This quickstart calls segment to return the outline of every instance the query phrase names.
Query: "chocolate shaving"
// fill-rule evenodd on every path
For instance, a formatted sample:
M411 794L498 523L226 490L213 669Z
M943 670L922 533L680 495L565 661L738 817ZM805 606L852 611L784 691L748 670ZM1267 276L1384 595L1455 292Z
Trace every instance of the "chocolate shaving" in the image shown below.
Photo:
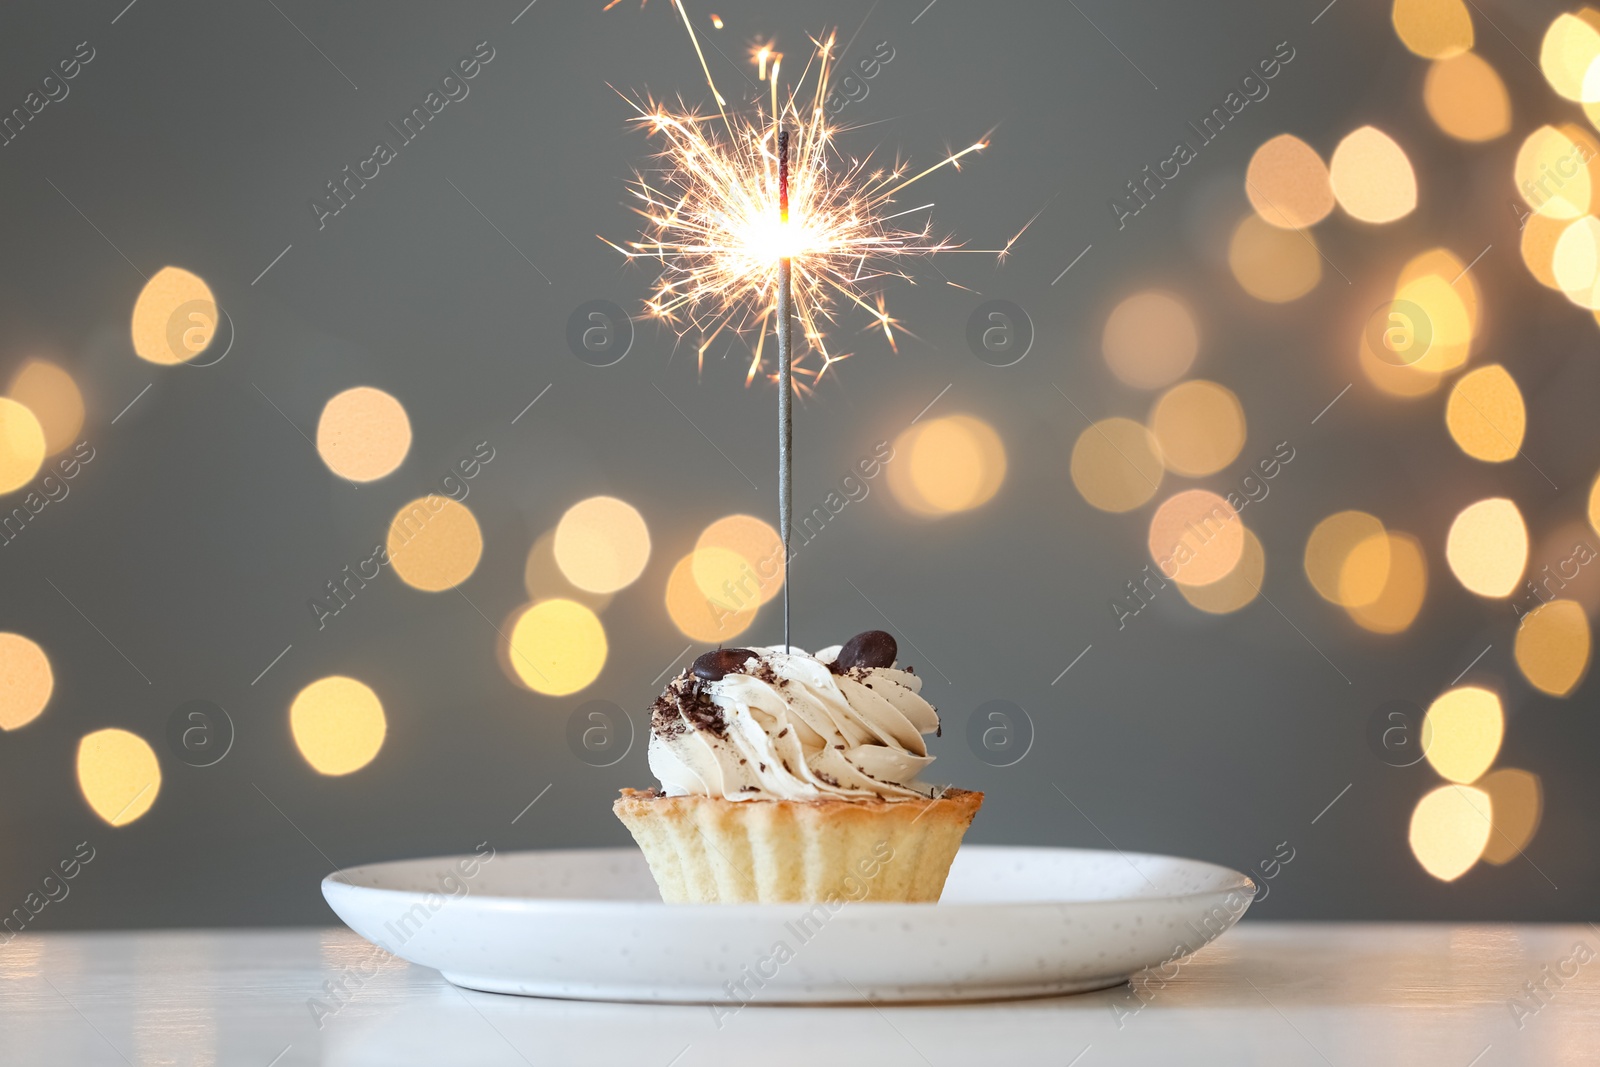
M702 681L687 671L672 681L651 706L651 722L653 733L665 740L678 736L688 728L708 731L718 737L726 737L727 729L721 708L714 703Z

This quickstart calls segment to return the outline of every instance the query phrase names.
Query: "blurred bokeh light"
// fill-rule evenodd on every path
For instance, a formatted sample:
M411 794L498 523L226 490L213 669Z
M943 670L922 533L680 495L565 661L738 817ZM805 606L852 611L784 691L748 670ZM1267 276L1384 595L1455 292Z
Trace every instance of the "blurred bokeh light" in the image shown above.
M575 503L563 514L556 528L553 546L554 559L567 580L580 589L593 593L613 593L628 586L640 576L650 557L651 542L647 524L638 510L623 500L610 496L594 496Z
M1446 408L1446 424L1453 439L1466 455L1487 462L1502 462L1515 458L1522 445L1526 416L1522 394L1509 372L1499 364L1492 364L1463 375L1453 386Z
M48 703L54 688L54 677L48 657L39 645L27 637L14 633L0 633L0 730L14 730L31 722L41 714Z
M0 397L0 494L11 492L30 482L39 470L46 454L46 438L41 424L30 409L13 399Z
M1543 790L1538 776L1522 769L1509 767L1495 770L1482 778L1474 785L1489 795L1492 806L1492 832L1483 853L1482 860L1495 865L1503 865L1519 855L1536 833L1542 816Z
M1600 57L1600 15L1587 6L1575 13L1564 13L1557 16L1547 29L1540 48L1540 66L1551 88L1561 96L1573 101L1600 101L1600 93L1591 79L1595 60Z
M735 638L753 622L760 605L753 600L741 606L727 606L709 598L702 589L696 577L696 553L692 552L678 561L668 577L665 594L665 606L672 621L684 635L695 641L713 644L723 644Z
M1192 489L1175 494L1158 507L1150 521L1148 544L1153 559L1164 576L1191 586L1206 586L1225 578L1241 560L1244 548L1244 526L1236 510L1222 497L1208 490Z
M1352 546L1339 569L1337 584L1338 593L1336 602L1349 609L1363 608L1376 602L1388 587L1392 570L1394 540L1386 531L1362 539Z
M1137 388L1154 389L1168 385L1182 377L1195 361L1199 346L1199 332L1192 313L1186 303L1171 293L1159 290L1148 290L1133 294L1120 302L1108 317L1102 333L1102 353L1113 374L1124 383Z
M303 688L293 700L290 709L290 728L293 739L302 756L320 774L334 776L350 774L368 765L381 749L387 733L387 720L381 701L369 686L353 678L336 675L320 679Z
M1457 783L1471 784L1486 772L1498 754L1504 732L1504 714L1499 698L1490 690L1476 686L1461 686L1442 693L1428 708L1423 722L1422 741L1427 760L1442 777Z
M1453 784L1439 787L1422 797L1413 811L1409 832L1409 843L1417 860L1427 873L1442 881L1452 881L1468 871L1484 854L1492 829L1492 804L1488 794L1477 788Z
M1234 231L1229 244L1228 261L1235 278L1246 292L1257 299L1271 303L1284 303L1299 299L1317 286L1322 276L1322 259L1311 233L1281 229L1253 213L1243 217Z
M1381 563L1382 573L1376 575L1375 589L1372 577L1365 575L1352 579L1352 588L1372 588L1368 603L1379 595L1387 576L1389 543L1383 523L1373 515L1356 510L1347 510L1332 514L1316 524L1308 537L1304 555L1304 569L1313 588L1325 599L1332 603L1344 605L1345 566L1359 546L1367 545L1365 566L1371 568Z
M768 603L781 589L785 580L786 568L782 539L772 526L759 518L745 514L733 514L717 520L707 526L695 543L695 578L708 596L726 596L722 582L728 580L737 594L731 601L737 607L743 607L752 596L757 604ZM741 563L732 576L721 575L721 566L705 563L717 559L714 549L733 553Z
M1538 690L1553 696L1567 696L1584 677L1591 653L1590 627L1582 606L1573 600L1558 599L1540 605L1525 615L1516 633L1514 651L1516 662L1526 680Z
M608 644L604 626L594 612L578 602L564 599L553 599L531 605L518 617L508 638L510 663L520 678L530 688L545 695L562 696L576 692L590 685L604 668L608 654Z
M1319 222L1333 210L1335 201L1327 166L1313 148L1295 135L1284 133L1271 138L1258 147L1251 159L1246 172L1246 194L1252 206L1261 219L1275 227L1287 229L1303 229Z
M1361 627L1373 633L1390 634L1400 633L1409 628L1421 610L1427 592L1427 574L1426 557L1418 539L1408 534L1390 531L1380 536L1387 542L1387 551L1381 554L1386 560L1386 575L1378 594L1368 602L1344 605L1351 618ZM1362 551L1363 541L1348 556L1340 577L1341 591L1352 591L1362 585L1366 579L1354 579L1346 585L1354 561L1357 566L1376 567L1378 553Z
M1520 243L1520 251L1527 269L1540 284L1552 289L1562 288L1555 275L1554 256L1561 236L1572 220L1558 219L1545 215L1534 213L1528 215L1524 221Z
M409 502L400 509L391 522L387 537L387 552L392 569L401 580L419 590L434 592L452 588L465 581L475 570L483 550L482 535L476 519L466 506L448 497L429 495Z
M152 363L170 365L188 362L206 350L215 335L219 314L215 298L206 283L194 273L169 265L150 278L138 296L132 313L131 332L134 350L139 357Z
M1409 214L1417 205L1417 183L1413 168L1403 149L1387 134L1373 126L1363 126L1347 135L1336 148L1330 162L1330 182L1339 205L1354 219L1377 224L1392 222Z
M1490 498L1465 507L1453 521L1447 537L1446 557L1452 571L1465 588L1483 597L1505 597L1515 589L1525 570L1528 556L1528 533L1520 512L1513 502L1504 498Z
M1393 0L1392 21L1396 32L1402 43L1415 54L1425 59L1443 59L1458 55L1470 49L1474 43L1473 25L1470 14L1463 0Z
M1199 610L1211 614L1225 614L1237 611L1251 603L1259 594L1265 572L1265 552L1260 540L1253 531L1246 526L1243 530L1243 546L1237 563L1224 576L1209 584L1191 585L1180 577L1177 581L1178 589L1187 602Z
M1112 417L1094 423L1079 435L1072 450L1070 468L1073 483L1086 502L1100 510L1116 513L1129 511L1147 502L1159 489L1165 470L1154 435L1142 424L1128 418Z
M32 359L25 363L11 381L9 397L27 407L39 422L45 439L45 455L54 455L76 443L85 418L85 406L81 392L71 375L56 364L41 359Z
M1480 299L1477 285L1463 261L1451 251L1441 247L1422 253L1408 262L1402 270L1396 288L1395 303L1420 309L1426 320L1418 325L1426 328L1430 342L1424 351L1412 353L1416 358L1408 365L1415 370L1439 374L1458 368L1467 362L1478 325Z
M1554 219L1575 219L1587 214L1591 202L1592 184L1590 169L1585 164L1581 138L1575 137L1576 127L1544 125L1530 133L1519 148L1514 164L1514 180L1519 193L1533 212Z
M1600 221L1590 215L1583 215L1565 226L1556 242L1551 263L1551 269L1558 289L1573 303L1590 310L1600 310Z
M933 518L974 509L989 501L1003 484L1007 467L1006 451L997 432L986 422L971 415L952 415L916 424L898 436L894 446L897 459L886 467L891 494L911 514Z
M159 794L162 778L158 761L150 745L137 735L118 728L107 728L90 733L81 739L77 752L76 770L79 786L85 800L98 817L112 826L121 826L133 822L149 810Z
M361 386L343 391L329 399L320 415L315 443L321 458L334 473L354 482L369 482L385 477L399 467L408 453L412 440L412 429L405 409L395 397L377 388Z
M554 552L556 530L552 528L536 539L530 548L524 563L524 585L530 603L551 599L569 599L577 601L597 613L604 611L612 601L614 593L595 593L581 589L570 582L557 563Z
M1431 117L1444 133L1461 141L1482 142L1498 138L1510 130L1512 121L1510 100L1504 83L1491 64L1475 53L1465 52L1451 58L1439 60L1431 65L1424 84L1424 102Z
M1196 379L1178 384L1166 392L1153 406L1149 426L1159 446L1160 456L1168 469L1185 476L1198 477L1218 472L1234 461L1245 444L1246 430L1244 411L1236 395L1230 390L1214 382Z

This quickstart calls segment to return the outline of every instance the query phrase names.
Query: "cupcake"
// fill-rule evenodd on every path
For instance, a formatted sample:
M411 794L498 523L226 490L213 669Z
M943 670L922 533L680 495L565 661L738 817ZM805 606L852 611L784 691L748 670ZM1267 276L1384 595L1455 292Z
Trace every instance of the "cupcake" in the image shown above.
M919 695L922 681L910 668L896 669L897 642L883 631L869 631L812 655L795 648L725 648L703 654L652 705L649 765L662 788L643 791L625 789L613 808L643 851L665 901L706 903L859 900L932 902L938 899L956 851L983 798L981 793L928 785L919 777L931 762L923 735L940 733L936 710Z

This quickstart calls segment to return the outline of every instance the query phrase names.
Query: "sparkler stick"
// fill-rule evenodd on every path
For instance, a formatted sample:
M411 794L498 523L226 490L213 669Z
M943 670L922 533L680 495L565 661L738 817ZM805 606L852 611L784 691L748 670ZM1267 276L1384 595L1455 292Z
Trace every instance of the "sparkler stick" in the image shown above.
M783 586L785 652L790 650L790 582L788 573L792 506L792 417L791 319L790 312L792 256L786 255L779 259L776 295L776 306L779 389L779 516L785 560L785 578ZM786 229L789 221L788 176L788 130L780 128L777 135L779 216L780 226Z
M629 183L634 211L645 221L639 239L622 244L599 238L630 260L653 261L658 270L645 314L671 326L684 338L696 334L699 363L719 338L746 341L752 349L745 384L762 377L775 382L779 392L779 516L784 557L784 646L791 649L788 567L792 533L792 401L794 391L815 389L829 368L849 355L831 350L828 335L846 311L864 313L896 352L896 319L889 313L881 287L888 278L915 283L906 261L946 251L973 251L932 233L932 222L895 223L933 208L931 203L906 209L896 196L945 167L960 169L962 158L987 148L987 137L914 173L898 158L890 165L843 153L836 141L840 129L830 123L836 35L813 39L814 51L795 86L779 95L780 54L766 44L752 55L770 88L770 99L735 107L718 91L683 0L673 0L715 101L716 115L703 115L690 108L629 97L637 125L662 143L653 167ZM776 330L777 366L773 371L763 357L770 326ZM794 322L800 327L799 352L794 351ZM778 213L771 211L774 183L778 194Z

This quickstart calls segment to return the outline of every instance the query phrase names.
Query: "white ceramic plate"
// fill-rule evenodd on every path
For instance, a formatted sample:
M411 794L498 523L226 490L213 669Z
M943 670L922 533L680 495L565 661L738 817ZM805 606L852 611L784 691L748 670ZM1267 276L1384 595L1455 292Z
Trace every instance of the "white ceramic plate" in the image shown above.
M1234 924L1248 906L1256 887L1245 875L1204 862L1163 856L1077 849L967 846L960 849L939 904L845 903L837 905L669 905L661 902L641 853L634 849L546 851L399 861L346 869L324 879L323 894L338 916L362 937L407 960L439 970L451 983L478 990L559 998L720 1004L888 1001L970 1000L1044 995L1104 988L1198 949Z

